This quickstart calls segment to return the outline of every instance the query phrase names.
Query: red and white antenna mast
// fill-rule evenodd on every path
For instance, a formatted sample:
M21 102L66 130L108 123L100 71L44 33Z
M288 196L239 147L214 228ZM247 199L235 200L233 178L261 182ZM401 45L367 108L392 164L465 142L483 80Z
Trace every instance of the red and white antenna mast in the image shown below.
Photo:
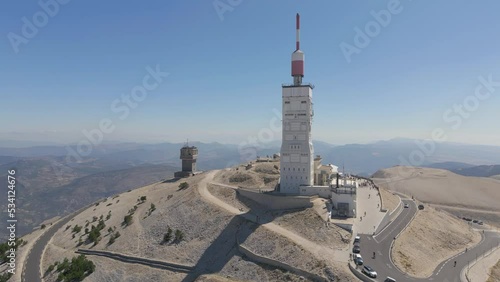
M300 16L297 12L296 19L296 49L292 54L292 65L291 74L294 79L294 85L301 85L302 83L302 79L304 75L304 54L300 49Z
M300 50L300 16L297 12L296 17L296 50Z

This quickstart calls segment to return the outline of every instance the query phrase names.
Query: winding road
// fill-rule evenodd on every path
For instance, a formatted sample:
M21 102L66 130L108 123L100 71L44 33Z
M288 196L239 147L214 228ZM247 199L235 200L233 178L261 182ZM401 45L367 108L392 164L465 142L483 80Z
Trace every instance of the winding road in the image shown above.
M428 281L451 282L459 282L461 271L480 256L498 245L500 241L500 233L494 231L484 230L481 242L470 250L461 253L439 264L431 277L423 279L411 277L402 272L391 262L391 246L394 240L405 228L411 222L417 211L417 206L413 200L403 199L401 204L408 204L410 208L404 208L396 219L375 236L369 235L360 235L361 239L360 245L361 251L365 264L370 266L378 272L378 278L374 281L382 281L388 276L392 277L399 281ZM71 214L51 225L48 229L35 243L29 252L25 261L25 268L22 273L22 282L41 282L40 265L44 249L57 230L65 225L77 214L88 207L85 207ZM288 238L295 243L307 249L320 258L330 258L338 261L342 256L334 250L317 244L271 222L260 223L270 230ZM236 215L242 216L246 219L256 223L257 219L255 215L243 212L215 197L207 190L207 184L211 182L216 171L206 172L206 177L198 184L198 190L202 196L206 200ZM372 259L374 251L377 257ZM456 267L452 264L457 261Z
M42 282L40 268L42 256L45 247L48 243L54 234L63 226L73 218L73 216L67 216L50 226L48 230L43 234L38 239L29 252L25 261L25 268L23 272L21 277L23 282Z
M46 246L55 233L62 227L78 214L86 209L92 205L92 204L84 207L63 218L49 226L47 231L39 237L32 247L28 252L28 254L25 260L25 267L21 275L22 282L42 282L41 263L43 252Z
M402 199L403 204L408 204L410 208L404 208L399 216L389 225L383 230L375 236L367 235L360 235L361 239L360 245L361 249L361 253L365 265L368 265L377 271L378 277L375 281L383 281L388 275L398 281L427 281L450 282L460 282L460 276L462 269L466 268L471 262L498 245L500 238L499 232L485 230L481 237L483 237L480 243L466 252L462 252L438 265L431 277L427 278L417 278L411 277L400 271L393 263L391 257L391 246L394 240L412 220L417 211L417 206L413 200ZM373 252L377 253L374 260L373 256ZM454 267L454 261L458 262Z

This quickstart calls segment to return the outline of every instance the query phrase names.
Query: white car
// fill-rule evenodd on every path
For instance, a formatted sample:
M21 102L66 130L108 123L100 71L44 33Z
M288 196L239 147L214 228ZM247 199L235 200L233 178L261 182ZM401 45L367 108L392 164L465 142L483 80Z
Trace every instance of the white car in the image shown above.
M372 278L376 278L377 276L377 272L370 267L366 265L365 265L362 270L363 273Z
M359 254L354 254L354 262L358 265L363 265L363 259L361 255Z
M404 204L404 208L409 208L409 205L408 204Z

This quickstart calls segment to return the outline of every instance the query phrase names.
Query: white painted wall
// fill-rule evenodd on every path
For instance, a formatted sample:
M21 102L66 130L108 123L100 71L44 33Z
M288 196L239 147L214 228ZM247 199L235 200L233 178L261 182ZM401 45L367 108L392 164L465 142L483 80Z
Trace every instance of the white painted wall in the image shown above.
M291 87L283 87L282 92L283 107L282 120L283 125L282 134L282 140L280 164L280 192L285 193L300 194L300 185L313 185L314 175L313 161L314 153L311 135L312 117L313 113L312 108L312 88L308 85L302 85Z

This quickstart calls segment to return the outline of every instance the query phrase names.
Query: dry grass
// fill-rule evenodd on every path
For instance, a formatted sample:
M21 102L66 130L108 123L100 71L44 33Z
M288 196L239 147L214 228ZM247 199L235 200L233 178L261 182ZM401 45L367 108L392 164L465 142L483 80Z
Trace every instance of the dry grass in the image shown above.
M496 282L500 281L500 259L496 264L496 265L491 268L488 280L486 281L489 282Z
M239 186L252 189L274 189L278 182L279 176L279 162L262 162L260 163L252 162L252 168L247 169L245 165L236 166L229 169L220 171L215 177L214 181L225 184L235 186Z
M254 231L242 245L258 255L265 256L272 259L277 260L298 268L323 276L325 276L325 270L328 269L337 275L342 274L339 270L333 268L333 266L327 265L325 261L318 260L313 254L301 247L291 242L285 238L272 232L261 226ZM248 227L243 224L242 228Z
M108 198L81 213L56 232L54 237L49 244L43 257L42 269L46 269L49 265L66 257L71 258L77 248L91 248L97 250L107 250L129 255L194 265L216 241L230 247L235 238L234 227L234 216L212 204L205 201L198 192L197 183L206 176L202 174L186 179L169 183L158 183ZM86 279L92 281L181 281L185 274L123 263L107 258L88 256L96 265L96 271ZM199 281L304 281L301 277L273 268L246 260L235 254L225 264L222 270L216 275L198 277ZM282 259L288 264L314 269L318 272L322 271L323 265L315 257L287 239L267 230L252 235L250 240L245 241L245 247L260 250L262 246L275 245L285 252L271 253L271 257ZM111 217L105 221L106 227L101 232L101 241L94 246L86 243L77 247L80 236L84 242L88 236L84 234L85 225L90 229L92 225L97 225L98 221L93 222L93 217L105 217L111 210ZM233 189L209 184L208 189L215 196L236 207L249 208L238 200ZM162 239L168 228L183 230L186 239L178 243L162 243ZM280 222L285 225L299 225L301 214L284 216ZM353 281L352 276L345 267L331 268L334 274L346 278L341 281ZM107 231L110 226L122 235L112 245L108 245L109 235ZM122 226L124 216L137 205L132 222L129 226ZM250 170L248 174L264 183L264 177L273 177L273 173L259 173ZM308 213L304 214L315 227L320 225L321 218L317 220ZM178 189L179 183L188 181L190 187L182 190ZM72 229L77 224L83 229L73 237ZM146 201L140 205L137 201L142 196L147 196ZM50 282L55 281L55 275L49 275L45 281ZM148 211L153 203L156 208L149 216ZM333 231L329 238L332 242L337 239ZM267 171L269 167L269 162L261 168Z
M171 183L158 183L122 194L114 199L109 198L104 202L83 212L70 222L72 226L67 230L63 228L56 233L58 240L54 240L54 244L67 249L76 249L80 236L84 242L87 237L84 233L86 222L90 221L87 228L91 229L92 224L97 226L97 222L92 222L94 216L106 216L111 210L111 218L105 221L106 227L101 232L102 239L97 245L83 244L81 248L87 248L108 250L129 255L156 259L192 265L196 263L205 250L231 220L233 216L203 201L197 190L197 183L204 175L197 176ZM163 244L162 240L169 227L174 231L178 229L184 233L185 237L182 242ZM133 222L129 227L122 224L124 217L134 206L138 206L133 216ZM109 238L108 227L115 228L121 235L112 245L108 245ZM82 230L73 239L71 230L74 225L83 226ZM179 190L179 182L189 182L190 188ZM142 205L136 200L145 195L147 199ZM152 203L157 209L149 215L147 215ZM107 206L110 202L113 205Z
M461 207L500 211L500 192L500 181L492 178L472 177L461 176L445 170L437 169L396 166L392 168L382 170L374 174L374 182L379 186L385 187L392 191L400 192L408 195L412 195L420 201L435 204L447 205L457 207Z
M480 234L470 229L466 223L459 219L445 212L427 206L424 210L418 211L417 215L406 230L396 239L392 253L395 265L403 271L413 276L420 277L427 277L431 275L439 263L473 245L477 244L481 238Z
M348 243L342 241L342 238L350 238L350 233L343 229L335 225L331 224L327 227L324 220L316 213L312 207L307 209L298 211L283 211L271 212L275 218L274 222L279 225L300 235L318 244L337 249L344 249L348 247Z

